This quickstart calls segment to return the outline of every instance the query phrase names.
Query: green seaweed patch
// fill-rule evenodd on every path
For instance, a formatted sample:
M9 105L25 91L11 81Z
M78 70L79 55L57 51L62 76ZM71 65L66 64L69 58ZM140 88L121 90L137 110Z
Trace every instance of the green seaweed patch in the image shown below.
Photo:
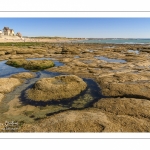
M15 67L23 67L24 69L33 70L41 70L53 67L55 66L54 62L50 60L45 60L47 59L43 60L33 60L19 59L11 59L13 60L9 60L5 63L8 65Z
M17 68L24 66L27 61L24 59L15 59L11 60L8 60L6 63L6 64L14 67L19 67Z

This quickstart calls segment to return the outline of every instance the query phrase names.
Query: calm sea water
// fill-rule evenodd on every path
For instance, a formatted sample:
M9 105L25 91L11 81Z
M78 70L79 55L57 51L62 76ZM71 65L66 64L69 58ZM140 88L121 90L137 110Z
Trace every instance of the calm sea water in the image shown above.
M80 41L82 43L101 43L116 44L150 44L150 39L89 39Z

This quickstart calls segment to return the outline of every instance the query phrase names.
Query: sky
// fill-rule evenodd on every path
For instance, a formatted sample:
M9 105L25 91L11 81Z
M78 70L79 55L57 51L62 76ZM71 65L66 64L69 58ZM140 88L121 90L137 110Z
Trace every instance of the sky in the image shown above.
M11 28L9 29L14 29L15 33L19 32L24 36L34 37L37 36L47 36L52 37L57 36L61 37L86 38L150 38L150 18L0 18L0 30L2 30L4 26Z

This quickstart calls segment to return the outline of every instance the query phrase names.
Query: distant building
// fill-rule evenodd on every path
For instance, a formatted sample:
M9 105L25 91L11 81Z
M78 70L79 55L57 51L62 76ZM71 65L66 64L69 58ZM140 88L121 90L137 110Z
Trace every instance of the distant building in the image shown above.
M4 35L9 36L17 36L21 38L22 38L22 36L20 32L17 32L17 34L15 34L14 30L9 28L10 27L4 27L3 30L0 30L0 36L6 36Z
M13 29L9 29L9 27L4 27L3 30L3 35L14 36L15 34Z
M2 31L0 29L0 37L2 35Z
M20 32L17 32L16 36L17 36L21 38L22 36Z

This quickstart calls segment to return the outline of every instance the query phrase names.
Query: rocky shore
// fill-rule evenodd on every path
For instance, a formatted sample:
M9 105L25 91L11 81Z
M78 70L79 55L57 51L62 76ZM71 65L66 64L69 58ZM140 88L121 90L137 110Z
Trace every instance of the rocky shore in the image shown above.
M62 75L64 76L59 76L51 78L43 78L35 83L32 89L27 90L26 94L27 98L32 100L35 101L48 101L53 100L58 101L64 99L68 99L73 97L79 94L86 89L87 86L85 82L80 78L74 75L67 75L69 76Z
M15 67L21 67L28 70L43 70L47 68L53 67L54 65L53 61L49 60L33 60L19 59L11 59L13 60L9 60L5 63L8 65Z
M64 64L63 66L53 66L44 70L48 72L56 72L76 76L79 78L87 78L91 79L97 83L101 91L98 91L106 98L100 98L93 102L88 108L73 110L67 108L64 112L55 111L50 115L44 117L31 123L25 121L19 128L18 132L150 132L150 110L149 112L150 104L150 52L150 45L130 44L96 44L74 43L36 43L30 44L28 43L20 45L0 45L0 60L6 60L11 62L15 59L16 60L31 58L52 58ZM19 85L23 84L23 77L26 81L30 78L35 78L31 71L31 74L23 74L25 75L17 74L7 78L0 78L0 84L1 88L0 93L0 106L3 101L4 97ZM51 81L43 78L34 83L35 91L37 90L36 85L40 86L41 90L45 90L46 92L50 92L49 86L47 87ZM74 94L78 87L83 87L78 84L72 84ZM30 100L33 95L34 91L31 91L30 96ZM40 85L38 84L41 80L43 81ZM64 89L62 88L61 92L63 93Z

